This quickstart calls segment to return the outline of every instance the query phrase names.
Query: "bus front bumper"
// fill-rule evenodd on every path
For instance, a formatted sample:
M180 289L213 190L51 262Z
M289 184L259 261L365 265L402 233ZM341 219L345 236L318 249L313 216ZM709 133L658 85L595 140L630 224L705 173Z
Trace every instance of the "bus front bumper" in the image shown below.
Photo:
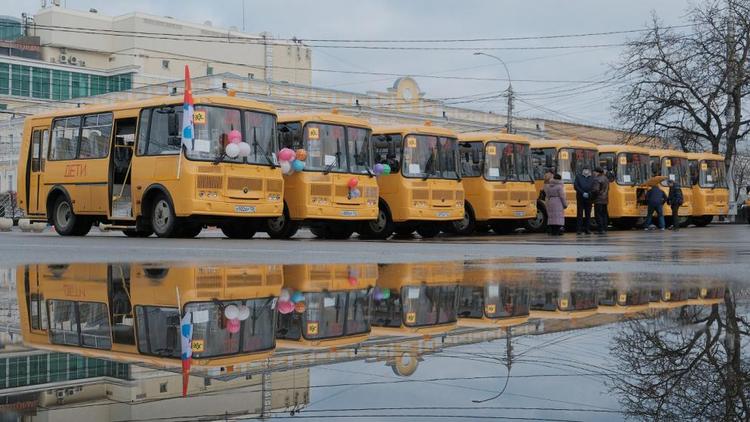
M278 217L282 215L283 211L283 202L280 200L271 202L269 201L222 201L200 200L191 200L189 210L178 210L178 216L201 215L248 218L258 217L262 218L271 217Z

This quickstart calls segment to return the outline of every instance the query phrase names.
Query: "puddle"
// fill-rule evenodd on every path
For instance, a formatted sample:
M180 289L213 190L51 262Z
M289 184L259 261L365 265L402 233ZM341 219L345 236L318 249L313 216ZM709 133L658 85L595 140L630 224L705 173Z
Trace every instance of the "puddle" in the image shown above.
M748 299L746 285L725 278L641 272L613 273L508 267L508 259L387 264L330 264L104 263L30 264L0 269L0 400L4 420L80 420L247 419L261 417L320 419L365 417L371 419L529 418L539 420L710 419L747 419L744 397L750 393L747 366ZM189 370L183 365L185 354L191 354ZM602 260L580 258L573 263Z

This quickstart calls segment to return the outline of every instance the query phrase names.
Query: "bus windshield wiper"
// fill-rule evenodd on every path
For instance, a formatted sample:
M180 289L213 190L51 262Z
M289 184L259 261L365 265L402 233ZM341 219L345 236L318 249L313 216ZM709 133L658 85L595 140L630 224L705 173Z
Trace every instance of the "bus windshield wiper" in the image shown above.
M336 142L337 150L336 152L334 161L330 164L324 169L323 174L326 175L330 173L334 166L334 165L338 165L339 159L341 153L340 148L340 141L337 137Z
M359 152L356 139L354 141L354 149L355 149L354 153L355 159L355 163L357 163L357 165L361 165L360 162L361 162L359 154ZM375 177L375 175L371 170L367 164L366 162L363 166L364 166L367 173L368 173L369 177Z
M258 143L257 138L257 134L256 127L253 127L253 140L254 154L257 158L257 150L259 149L261 153L266 160L268 162L272 169L276 169L276 163L271 159L270 154L268 154L262 146Z

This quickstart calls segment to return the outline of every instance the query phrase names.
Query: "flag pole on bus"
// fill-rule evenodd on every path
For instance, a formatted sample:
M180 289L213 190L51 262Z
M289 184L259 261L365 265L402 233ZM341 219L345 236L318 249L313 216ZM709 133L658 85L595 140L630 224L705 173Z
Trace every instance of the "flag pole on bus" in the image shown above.
M181 341L182 382L182 396L186 398L188 388L190 371L192 360L192 339L193 335L192 314L187 312L182 315L180 327ZM176 290L178 306L178 312L182 312L180 300L179 289L177 288Z
M180 177L183 147L191 148L194 137L194 126L193 122L194 110L194 103L192 93L192 88L189 69L189 67L186 63L185 68L184 94L182 128L182 140L178 157L177 174L177 179L181 178Z

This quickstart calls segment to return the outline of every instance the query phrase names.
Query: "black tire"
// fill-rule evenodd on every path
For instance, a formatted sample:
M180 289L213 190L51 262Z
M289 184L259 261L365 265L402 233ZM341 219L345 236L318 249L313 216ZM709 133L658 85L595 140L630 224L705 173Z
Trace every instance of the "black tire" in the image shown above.
M160 238L172 238L180 236L180 231L172 202L165 194L158 194L151 203L150 220L153 232Z
M411 237L416 229L415 225L411 223L401 223L399 224L395 224L394 232L395 236L404 237Z
M436 222L427 222L419 225L416 229L417 233L423 238L433 238L438 235L441 231L441 226Z
M475 230L476 226L476 221L474 213L471 207L468 203L465 203L465 209L464 218L461 220L451 221L445 225L448 231L457 235L466 236L473 234Z
M317 237L323 239L344 240L350 238L354 231L347 222L339 222L337 223L321 223L313 225L310 228L311 232Z
M689 226L691 222L691 218L689 217L678 217L678 223L680 228L684 228Z
M145 238L149 237L153 234L153 230L144 230L128 229L124 229L126 230L122 230L123 234L128 237L135 238Z
M366 239L379 239L381 240L386 239L394 233L395 226L389 211L383 202L380 202L378 214L378 218L375 220L364 222L361 227L359 232L361 236Z
M510 234L514 232L519 226L519 222L511 220L500 220L496 221L491 221L490 225L493 231L497 234L505 235L506 234Z
M547 224L547 216L546 209L542 206L538 204L537 207L537 214L535 219L525 220L523 227L528 231L538 233L545 231Z
M491 226L486 222L477 222L475 226L475 232L485 234L490 232L491 228Z
M294 236L297 232L299 228L299 222L291 220L288 208L285 202L282 216L276 218L268 219L265 225L265 230L271 239L288 239Z
M56 200L53 206L52 215L53 224L57 233L63 236L84 236L90 231L92 224L92 220L88 217L74 214L72 203L64 196L59 196Z
M202 224L182 221L179 226L176 237L188 239L189 238L194 238L198 236L201 232L203 228Z
M227 238L232 239L249 239L253 238L256 233L254 225L249 223L243 222L224 223L220 228L222 232Z
M709 225L713 220L713 216L703 216L699 217L695 217L692 222L698 227L705 227Z

